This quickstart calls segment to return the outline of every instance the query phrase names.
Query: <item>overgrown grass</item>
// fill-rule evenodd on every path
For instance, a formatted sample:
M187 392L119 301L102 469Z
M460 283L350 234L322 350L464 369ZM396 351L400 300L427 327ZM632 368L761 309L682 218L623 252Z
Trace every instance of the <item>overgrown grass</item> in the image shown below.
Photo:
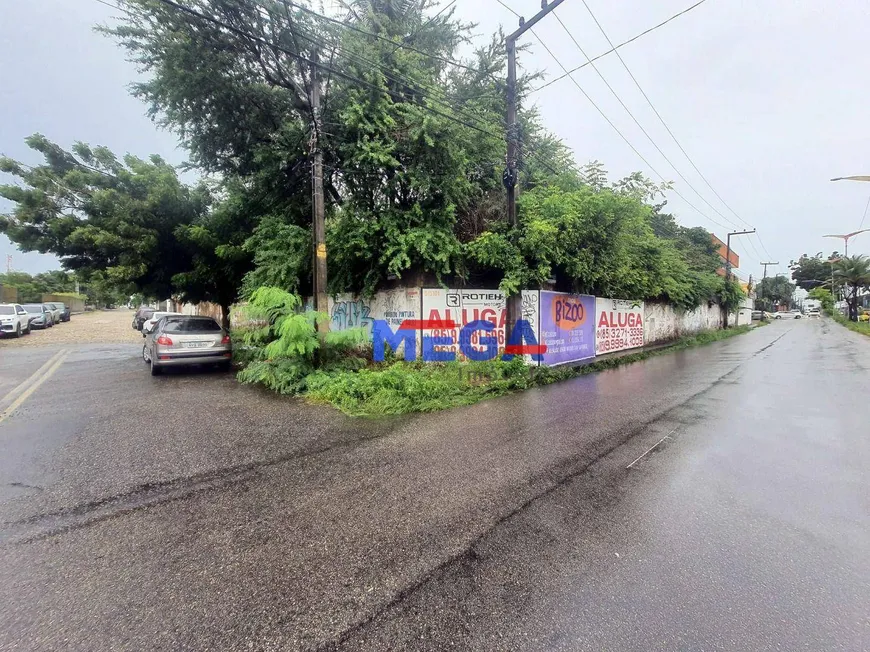
M529 367L520 360L437 364L395 362L378 365L352 372L347 371L319 372L308 376L306 396L313 401L331 404L345 413L354 416L376 416L435 411L474 403L490 398L628 364L666 353L714 342L748 332L752 327L742 326L728 330L707 331L693 336L679 339L664 347L600 359L581 366L543 367Z
M834 320L853 331L870 337L870 322L852 322L838 311L833 311L832 313L828 313Z

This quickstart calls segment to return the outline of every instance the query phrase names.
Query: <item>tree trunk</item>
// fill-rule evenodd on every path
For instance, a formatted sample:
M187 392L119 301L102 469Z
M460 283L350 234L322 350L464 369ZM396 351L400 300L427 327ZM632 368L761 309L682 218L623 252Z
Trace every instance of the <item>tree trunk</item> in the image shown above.
M848 300L849 312L849 317L850 321L857 322L858 320L857 308L858 296L858 285L857 283L852 286L851 298Z
M228 333L230 328L230 304L221 303L220 305L222 314L222 326Z

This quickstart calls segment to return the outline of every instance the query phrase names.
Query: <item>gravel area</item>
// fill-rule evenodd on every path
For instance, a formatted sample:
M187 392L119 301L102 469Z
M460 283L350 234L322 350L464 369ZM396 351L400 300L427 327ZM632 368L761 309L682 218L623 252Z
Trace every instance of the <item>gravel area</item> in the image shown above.
M35 329L28 335L17 338L6 337L0 338L0 348L13 348L79 344L136 342L141 340L141 334L131 328L134 311L127 309L117 309L74 314L69 322L57 324L51 328L40 330Z

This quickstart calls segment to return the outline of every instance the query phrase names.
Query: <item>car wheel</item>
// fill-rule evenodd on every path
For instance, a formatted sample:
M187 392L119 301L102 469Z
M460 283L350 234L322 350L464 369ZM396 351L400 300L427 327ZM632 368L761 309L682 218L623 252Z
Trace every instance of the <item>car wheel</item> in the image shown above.
M153 359L150 362L150 372L152 376L156 376L161 375L162 371L160 367L155 365Z
M143 345L142 353L143 361L148 365L151 361L150 357L147 350L147 346Z
M16 326L15 338L20 338L22 335L22 331L20 323Z
M217 369L222 372L228 372L232 370L232 361L225 361L217 364Z
M30 334L32 329L30 323L28 323L28 325L24 332L24 334Z

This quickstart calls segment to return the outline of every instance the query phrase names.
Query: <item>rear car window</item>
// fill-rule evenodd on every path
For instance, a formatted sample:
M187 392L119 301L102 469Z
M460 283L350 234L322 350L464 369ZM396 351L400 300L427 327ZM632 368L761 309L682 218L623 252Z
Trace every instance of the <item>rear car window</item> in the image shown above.
M166 318L163 327L163 332L172 333L188 333L219 332L222 330L220 326L215 320L210 318L186 319L174 319Z
M0 306L0 314L7 315L13 315L15 314L15 310L13 306Z

